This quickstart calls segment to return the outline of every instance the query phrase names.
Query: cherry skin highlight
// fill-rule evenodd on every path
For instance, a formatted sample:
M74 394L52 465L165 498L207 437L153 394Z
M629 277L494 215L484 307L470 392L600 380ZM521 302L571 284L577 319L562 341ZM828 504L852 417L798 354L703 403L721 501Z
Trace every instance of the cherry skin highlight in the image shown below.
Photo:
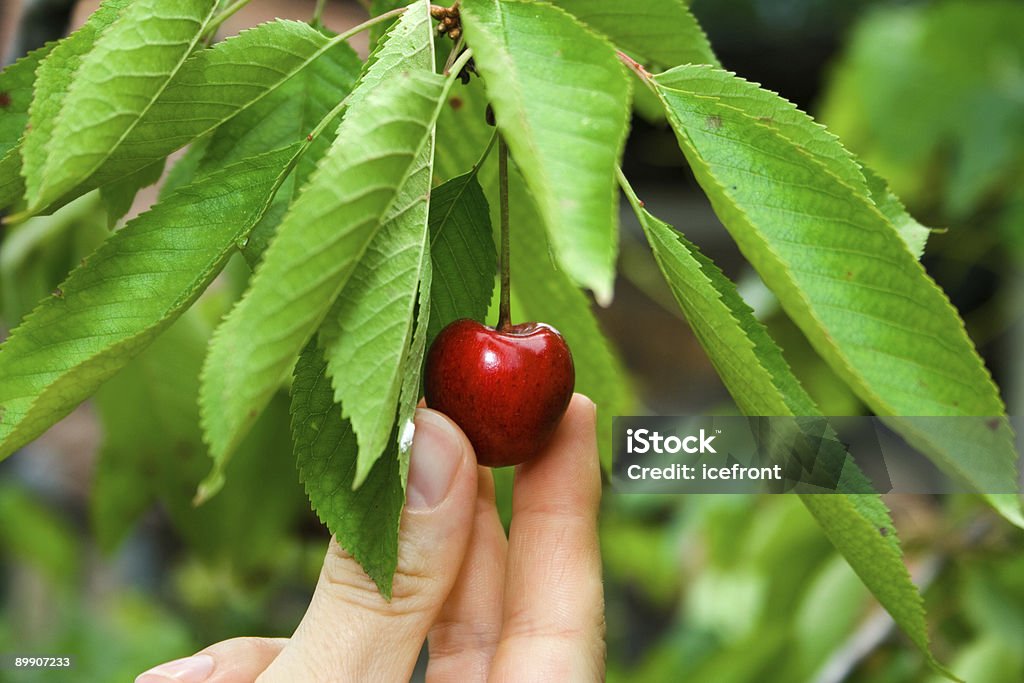
M575 374L571 353L561 334L548 324L531 322L494 329L470 319L460 319L446 326L433 342L427 356L425 375L425 397L428 406L445 414L460 426L474 447L478 463L492 467L515 465L534 458L549 441L567 408L573 393Z

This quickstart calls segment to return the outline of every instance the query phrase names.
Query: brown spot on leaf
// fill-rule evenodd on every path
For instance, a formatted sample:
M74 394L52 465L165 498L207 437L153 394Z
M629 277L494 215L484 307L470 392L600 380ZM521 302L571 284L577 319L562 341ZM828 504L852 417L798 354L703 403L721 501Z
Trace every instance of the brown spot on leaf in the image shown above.
M998 430L1000 425L1000 420L997 418L991 418L986 422L986 426L993 432Z
M52 295L57 298L61 298L61 300L64 296L62 289L58 287L59 288L55 288L52 292Z
M11 105L12 101L10 95L7 91L0 91L0 108L7 108Z
M721 128L722 124L722 120L721 116L717 115L711 115L706 117L706 124L709 129L713 130L717 130Z
M885 537L889 535L890 531L887 527L880 527L878 530L881 536Z
M454 110L457 111L461 109L463 105L463 100L458 97L452 97L449 102L450 107Z

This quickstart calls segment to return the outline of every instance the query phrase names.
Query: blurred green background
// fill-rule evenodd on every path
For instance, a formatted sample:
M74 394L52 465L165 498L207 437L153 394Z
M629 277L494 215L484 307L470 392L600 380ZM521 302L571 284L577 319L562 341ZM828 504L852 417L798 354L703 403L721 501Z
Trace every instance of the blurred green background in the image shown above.
M128 681L145 668L235 635L289 635L305 609L328 540L298 484L287 432L287 400L275 401L229 467L227 486L212 502L196 510L189 501L208 464L197 426L198 373L210 332L244 285L245 266L235 263L193 310L88 403L22 452L0 465L0 653L73 655L74 673L0 671L2 681ZM894 2L859 0L693 0L692 6L726 67L779 93L814 114L891 183L917 218L941 231L931 237L924 263L958 308L1003 392L1011 414L1022 414L1024 387L1024 4L1018 1ZM931 681L922 657L894 627L794 496L626 496L607 493L601 527L605 563L610 680L748 682ZM923 588L936 655L969 682L1024 682L1024 538L972 497L887 496L913 575ZM672 300L632 219L624 211L620 276L615 303L597 315L624 358L645 411L667 415L735 410ZM864 408L815 355L735 249L685 167L669 129L654 117L637 114L624 168L652 212L681 229L724 268L767 324L825 414L863 414ZM99 201L87 196L50 217L37 218L4 235L0 251L0 338L102 240L108 229ZM4 2L0 33L8 59L82 19L96 3ZM274 16L308 19L314 3L256 0L223 29L228 33ZM330 2L325 22L337 31L362 19L357 2ZM507 508L510 476L502 472L502 505ZM135 213L155 198L151 193L141 196Z

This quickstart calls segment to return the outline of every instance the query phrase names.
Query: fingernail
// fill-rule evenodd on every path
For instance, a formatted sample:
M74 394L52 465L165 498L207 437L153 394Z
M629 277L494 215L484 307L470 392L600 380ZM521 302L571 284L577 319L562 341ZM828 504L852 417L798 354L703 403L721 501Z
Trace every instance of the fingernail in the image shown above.
M210 655L200 654L189 657L167 662L145 672L136 678L135 683L165 683L172 681L179 683L201 683L207 679L213 671L215 662Z
M416 413L416 426L411 455L407 499L408 507L413 510L429 510L440 504L447 495L463 456L461 440L451 425L444 417L430 410L419 409Z

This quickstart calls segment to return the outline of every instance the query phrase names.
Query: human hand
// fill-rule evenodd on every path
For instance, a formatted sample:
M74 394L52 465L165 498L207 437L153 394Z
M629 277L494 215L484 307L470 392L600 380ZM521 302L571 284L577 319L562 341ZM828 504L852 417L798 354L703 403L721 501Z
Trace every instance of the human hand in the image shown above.
M593 402L577 393L548 448L538 458L516 468L512 523L507 540L495 506L491 470L477 466L471 445L456 425L439 413L425 409L417 411L406 507L401 523L399 560L391 602L385 601L357 563L332 540L310 606L290 639L238 638L217 643L189 658L167 663L138 676L135 683L240 683L245 682L408 681L425 638L429 649L427 680L431 683L493 681L592 681L604 679L604 612L596 518L601 491Z

